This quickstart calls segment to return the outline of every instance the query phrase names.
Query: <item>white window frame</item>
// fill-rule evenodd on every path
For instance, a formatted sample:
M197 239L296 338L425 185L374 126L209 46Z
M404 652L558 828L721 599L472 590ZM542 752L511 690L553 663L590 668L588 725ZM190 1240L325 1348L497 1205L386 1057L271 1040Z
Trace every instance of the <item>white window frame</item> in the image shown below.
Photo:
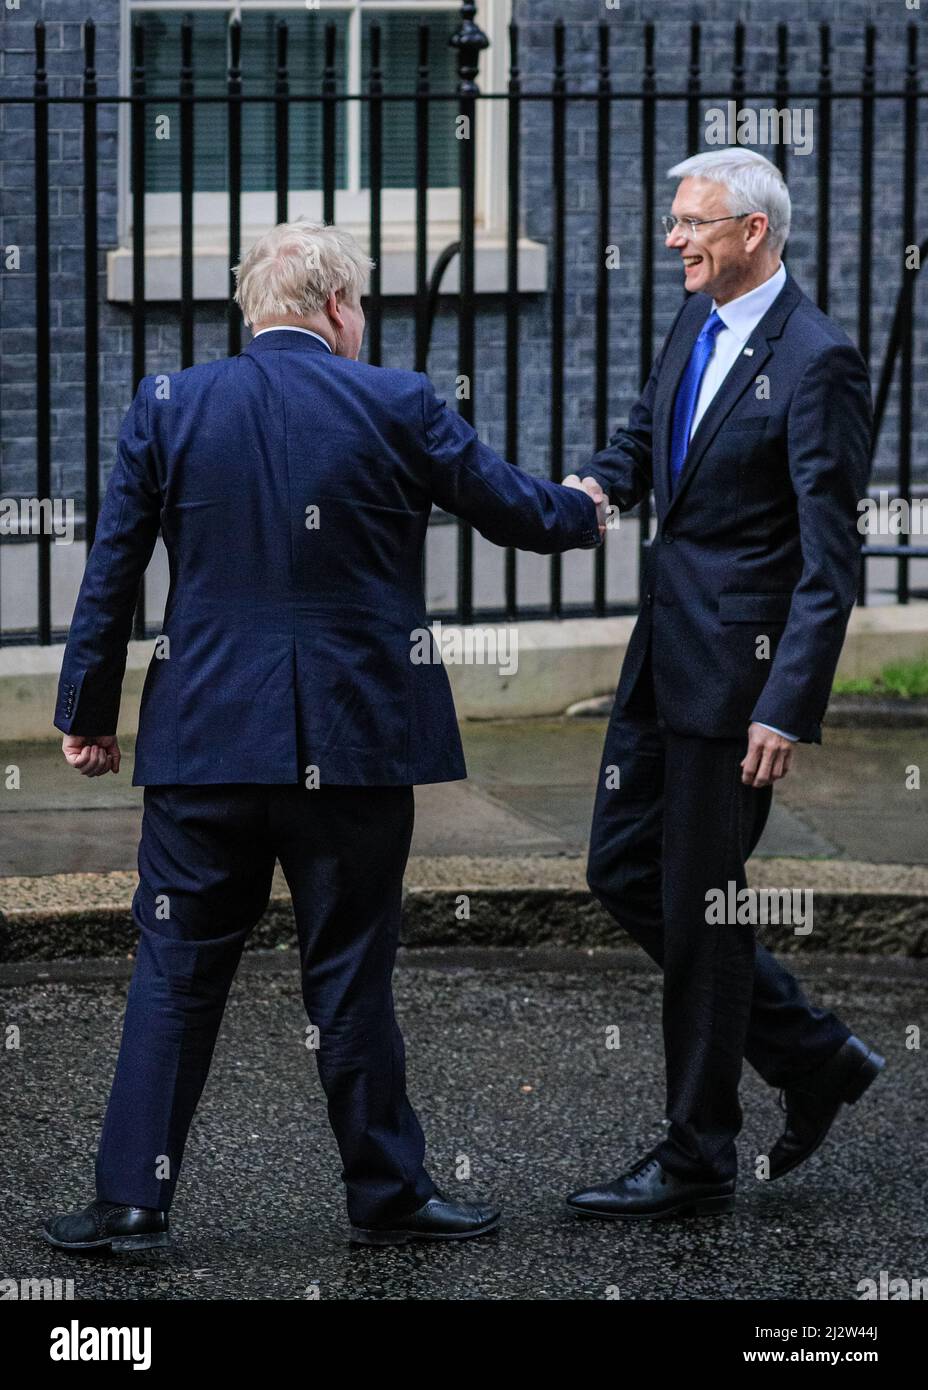
M504 287L507 204L507 112L505 102L477 102L477 164L475 192L478 257L477 292L497 292ZM146 193L146 298L178 299L180 281L180 193ZM226 298L228 279L228 193L194 192L194 298ZM384 294L410 293L414 287L415 189L382 190L382 285ZM219 11L235 18L250 10L306 11L306 0L119 0L121 17L120 51L121 89L128 93L131 75L131 19L143 11ZM125 103L120 108L118 170L118 249L108 255L108 298L118 301L131 300L132 274L130 168L131 111ZM348 101L348 187L335 193L335 221L353 232L366 248L369 234L369 191L360 188L361 103ZM477 82L484 91L503 91L508 79L508 30L513 0L478 0L477 20L492 42L481 54ZM318 12L349 10L349 92L364 90L366 74L362 66L361 31L362 13L409 10L409 0L319 0ZM430 266L443 248L459 234L460 191L456 187L428 189L428 245ZM242 193L242 245L246 246L276 221L276 194L272 191ZM536 291L546 288L545 248L522 238L520 242L520 288ZM322 219L322 190L289 190L289 215ZM457 263L452 264L442 283L443 293L457 292ZM427 0L429 8L459 12L459 0Z

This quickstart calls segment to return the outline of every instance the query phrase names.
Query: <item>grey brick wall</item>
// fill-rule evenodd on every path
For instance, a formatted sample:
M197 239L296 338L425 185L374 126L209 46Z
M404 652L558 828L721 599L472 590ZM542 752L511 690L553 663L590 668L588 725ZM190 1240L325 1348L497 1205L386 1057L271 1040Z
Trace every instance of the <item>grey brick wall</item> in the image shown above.
M727 88L732 67L732 24L740 17L747 24L746 73L748 88L773 83L777 21L789 22L792 87L816 84L819 22L832 23L834 87L859 85L864 23L878 22L878 84L902 85L905 25L915 21L928 50L928 0L914 13L898 0L626 0L613 12L597 0L514 0L514 17L522 26L521 69L527 90L544 91L551 79L553 19L561 15L568 23L567 69L572 85L595 86L598 21L609 19L615 82L630 91L641 81L643 23L655 22L658 88L681 88L686 78L690 21L703 21L703 84ZM0 245L22 247L22 269L0 273L0 495L34 493L34 207L30 108L4 106L0 111ZM83 500L83 291L80 115L77 107L53 107L50 120L53 486L55 494ZM593 439L593 294L596 258L595 110L577 102L568 116L568 261L565 465L578 466L589 456ZM642 189L640 105L618 103L613 119L612 240L621 247L622 268L614 272L609 352L610 426L625 416L638 388ZM117 91L118 8L114 0L24 0L19 13L0 9L0 93L6 96L31 92L33 21L46 20L50 86L54 95L79 93L82 62L80 22L89 14L97 23L97 70L101 93ZM105 303L105 249L116 244L116 108L102 105L99 113L100 247L98 262L102 357L100 477L106 482L118 426L131 394L131 320L127 307ZM902 104L888 101L877 106L872 372L881 364L896 291L901 280ZM830 313L856 338L859 108L855 102L834 103ZM519 462L533 472L547 471L550 445L550 295L524 297L521 326ZM504 439L505 324L501 299L480 297L479 362L475 390L478 425L487 441L502 451ZM547 242L551 233L551 120L548 105L525 103L522 192L525 232ZM815 296L817 153L789 159L795 222L786 260L799 283ZM927 287L917 294L915 452L916 478L928 480ZM665 168L686 155L683 105L658 106L656 187L657 211L669 205L673 187ZM654 349L660 342L682 295L679 270L655 230ZM148 370L173 370L180 364L177 306L154 305L149 315ZM436 322L429 368L439 390L450 395L456 367L456 319L453 301L444 300ZM385 312L383 361L391 365L413 365L412 301L390 299ZM225 353L224 306L197 304L196 357L202 361ZM928 103L920 103L919 237L928 225ZM880 476L892 477L897 451L895 392L877 460ZM746 106L772 105L770 99L747 99Z

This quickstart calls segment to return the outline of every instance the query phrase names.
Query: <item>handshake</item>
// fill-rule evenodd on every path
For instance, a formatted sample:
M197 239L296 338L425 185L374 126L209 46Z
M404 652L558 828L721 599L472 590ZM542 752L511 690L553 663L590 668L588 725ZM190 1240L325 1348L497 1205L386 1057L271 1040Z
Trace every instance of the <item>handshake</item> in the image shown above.
M596 505L598 526L600 537L604 535L607 523L607 500L601 485L590 475L581 480L577 474L571 474L562 479L562 485L584 491L590 496Z

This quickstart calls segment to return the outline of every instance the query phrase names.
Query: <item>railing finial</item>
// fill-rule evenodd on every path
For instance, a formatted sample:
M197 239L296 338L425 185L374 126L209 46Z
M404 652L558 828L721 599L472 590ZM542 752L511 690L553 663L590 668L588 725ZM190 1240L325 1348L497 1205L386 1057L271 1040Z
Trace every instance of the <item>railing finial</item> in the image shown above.
M458 66L460 91L477 93L475 81L479 67L479 53L490 46L490 40L476 22L477 5L475 0L467 0L461 6L461 27L450 37L449 44L458 49Z

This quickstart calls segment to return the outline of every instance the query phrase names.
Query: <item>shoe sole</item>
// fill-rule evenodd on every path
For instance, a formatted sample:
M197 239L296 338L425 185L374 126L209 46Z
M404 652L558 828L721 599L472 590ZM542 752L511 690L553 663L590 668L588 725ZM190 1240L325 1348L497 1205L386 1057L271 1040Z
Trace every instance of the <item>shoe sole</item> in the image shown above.
M169 1232L142 1233L119 1237L107 1237L90 1242L67 1242L56 1239L44 1227L41 1231L42 1238L52 1247L69 1252L78 1253L108 1248L114 1254L129 1253L140 1250L170 1247L171 1241Z
M696 1215L718 1215L732 1211L737 1203L735 1193L686 1201L672 1207L652 1212L614 1212L589 1210L567 1204L571 1213L583 1218L618 1220L657 1220Z
M886 1064L885 1058L871 1049L867 1054L858 1070L849 1081L840 1101L839 1106L831 1122L821 1135L811 1147L771 1175L767 1181L776 1181L793 1171L815 1153L826 1140L838 1115L842 1104L854 1104L865 1092L884 1068Z
M489 1233L499 1226L500 1217L498 1216L491 1221L477 1228L468 1231L441 1233L412 1232L399 1229L395 1230L381 1230L370 1228L360 1228L352 1226L350 1230L350 1244L364 1246L394 1246L419 1241L443 1241L473 1239Z

